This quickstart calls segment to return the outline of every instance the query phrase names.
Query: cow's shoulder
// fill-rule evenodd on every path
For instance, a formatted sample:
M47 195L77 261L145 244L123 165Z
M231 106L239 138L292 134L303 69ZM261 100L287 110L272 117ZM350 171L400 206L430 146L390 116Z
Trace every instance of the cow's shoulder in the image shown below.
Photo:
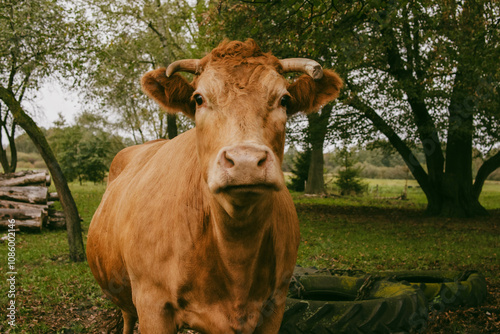
M152 156L164 145L169 141L161 138L156 140L150 141L143 144L131 146L126 148L122 150L116 155L111 164L108 178L108 182L111 182L119 176L124 169L132 162L136 164L140 164L148 160Z

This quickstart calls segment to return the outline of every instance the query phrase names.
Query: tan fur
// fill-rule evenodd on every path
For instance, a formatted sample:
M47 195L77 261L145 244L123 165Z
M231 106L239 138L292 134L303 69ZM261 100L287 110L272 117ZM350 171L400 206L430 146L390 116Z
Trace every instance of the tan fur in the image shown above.
M255 42L225 42L202 60L203 72L190 84L176 74L167 79L164 68L147 73L142 81L145 92L169 112L182 112L195 119L196 127L169 141L158 141L125 149L116 156L111 166L108 187L90 225L87 246L87 257L93 274L107 296L122 309L125 322L124 333L131 333L137 318L142 333L176 333L180 328L187 327L206 333L277 333L282 319L288 285L295 264L299 240L298 220L292 200L285 186L281 170L287 113L298 109L308 111L336 97L342 83L337 76L327 71L324 81L316 82L303 78L290 85L280 74L282 69L274 56L261 52ZM282 96L288 94L294 98L296 108L287 110L279 104ZM203 105L195 106L192 94L203 96Z

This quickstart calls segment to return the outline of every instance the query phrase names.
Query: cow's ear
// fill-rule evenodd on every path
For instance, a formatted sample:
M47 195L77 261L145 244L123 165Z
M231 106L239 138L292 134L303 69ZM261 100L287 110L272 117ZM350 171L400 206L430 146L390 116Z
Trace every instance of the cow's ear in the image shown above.
M191 103L191 97L194 91L194 89L181 75L177 74L167 77L165 67L145 73L141 81L142 88L145 93L154 100L168 113L173 113L182 112L192 119L194 119L195 108L193 103Z
M296 81L289 85L288 90L292 98L290 105L287 109L287 113L291 115L301 111L305 113L312 113L317 111L329 102L337 98L343 85L342 79L333 71L324 69L323 72L323 76L320 80L315 80L311 77L307 75L303 75L296 80Z

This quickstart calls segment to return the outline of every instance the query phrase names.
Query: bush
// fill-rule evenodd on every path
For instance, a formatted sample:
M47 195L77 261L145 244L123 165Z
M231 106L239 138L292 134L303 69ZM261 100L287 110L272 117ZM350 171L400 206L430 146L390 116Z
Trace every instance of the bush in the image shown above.
M340 189L340 195L351 195L355 194L357 195L362 193L366 190L366 186L359 177L360 169L351 167L346 169L338 171L338 177L335 183Z
M357 161L353 155L354 153L350 151L346 148L343 148L339 153L337 158L342 167L338 172L338 177L335 183L340 189L340 195L346 195L361 194L367 189L366 185L361 181L360 176L363 168L358 165L357 168L355 165Z
M305 189L305 183L308 178L309 169L311 157L311 149L307 149L302 152L298 152L293 160L293 166L291 167L291 171L293 175L290 179L290 181L287 186L290 190L303 192Z

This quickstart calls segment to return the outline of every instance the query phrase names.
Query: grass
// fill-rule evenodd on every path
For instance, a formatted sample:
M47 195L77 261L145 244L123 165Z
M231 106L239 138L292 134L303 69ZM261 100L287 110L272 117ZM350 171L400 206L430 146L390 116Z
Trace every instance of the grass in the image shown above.
M386 210L363 208L356 208L349 210L328 206L298 204L297 208L301 225L302 242L299 248L299 265L344 269L359 269L367 271L385 270L446 269L460 270L467 269L478 270L489 276L496 274L500 264L498 258L500 246L498 227L491 218L483 223L475 220L475 225L471 227L470 220L451 220L435 218L427 218L413 210Z
M394 199L404 190L405 180L368 180L369 194L362 197L343 197L311 198L299 193L292 193L299 215L302 234L298 260L299 265L344 269L359 269L364 271L433 269L478 270L486 276L491 287L496 290L500 285L500 262L499 258L500 242L500 182L486 182L480 202L493 212L491 217L474 219L449 219L425 217L421 212L425 207L425 199L420 189L415 186L408 189L408 201ZM68 249L65 231L45 231L41 234L16 234L16 251L17 327L12 329L6 322L6 307L0 308L0 333L95 333L102 332L113 315L113 306L103 295L92 276L86 263L70 263L68 257ZM82 217L85 237L92 216L101 199L105 186L74 183L70 185ZM435 320L433 333L444 332L473 333L483 326L493 326L498 320L498 313L490 313L492 320L488 323L464 324L451 318L448 325L445 320ZM0 272L7 273L7 247L4 242L0 247ZM6 285L1 283L0 305L7 305ZM488 301L493 304L500 302L498 298Z

